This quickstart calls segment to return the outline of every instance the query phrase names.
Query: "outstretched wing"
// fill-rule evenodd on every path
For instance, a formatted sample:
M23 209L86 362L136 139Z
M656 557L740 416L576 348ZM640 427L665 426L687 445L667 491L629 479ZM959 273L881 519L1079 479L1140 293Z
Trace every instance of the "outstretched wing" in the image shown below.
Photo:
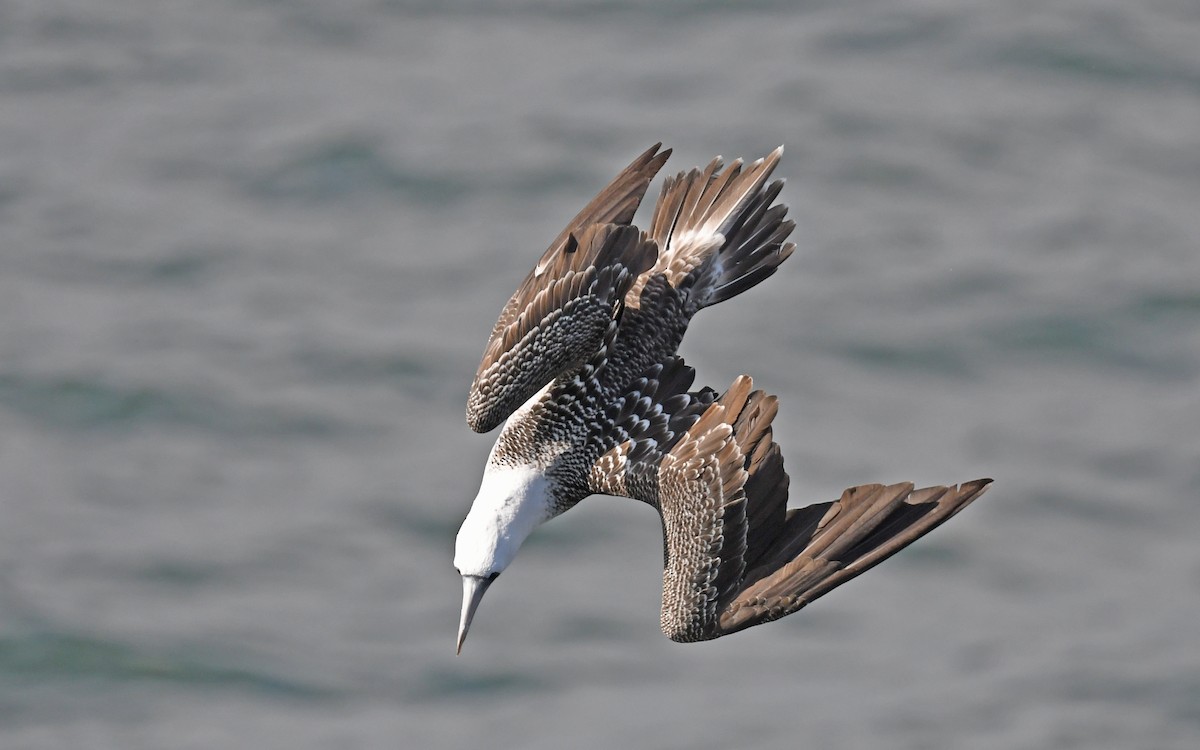
M786 521L774 547L764 550L757 568L750 570L735 597L725 604L719 619L719 634L724 635L786 616L887 559L940 525L981 495L993 480L985 478L950 486L934 486L914 490L912 483L862 485L845 490L838 501L787 511Z
M634 497L656 506L662 516L665 549L662 629L669 638L683 642L711 639L783 617L875 565L935 528L983 492L990 480L913 491L912 484L870 485L848 489L839 501L786 510L788 479L770 424L778 408L775 397L753 390L750 377L740 376L719 399L711 389L685 393L695 374L679 360L674 359L649 371L613 409L610 446L591 469L592 491Z
M554 377L582 363L600 347L609 323L619 312L625 295L636 277L653 264L657 254L656 245L628 226L650 182L671 152L658 153L659 143L633 161L572 220L541 257L502 310L490 336L468 397L467 422L478 433L491 430Z

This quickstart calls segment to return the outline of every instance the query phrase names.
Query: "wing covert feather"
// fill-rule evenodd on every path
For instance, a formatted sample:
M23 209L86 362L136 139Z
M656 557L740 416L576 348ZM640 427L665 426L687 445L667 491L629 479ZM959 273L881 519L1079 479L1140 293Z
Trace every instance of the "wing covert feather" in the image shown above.
M553 378L582 363L599 349L609 322L619 313L623 298L636 277L652 266L658 254L655 245L628 226L650 182L670 154L669 149L658 154L659 143L640 155L607 186L559 234L502 309L488 341L468 397L467 422L477 433L491 430Z
M643 238L635 227L598 223L585 228L577 239L573 234L564 249L549 261L541 276L530 275L509 304L516 313L499 319L488 343L468 397L467 422L477 433L491 430L556 376L581 365L600 349L610 323L620 311L625 293L640 269L652 263L656 253L654 243Z

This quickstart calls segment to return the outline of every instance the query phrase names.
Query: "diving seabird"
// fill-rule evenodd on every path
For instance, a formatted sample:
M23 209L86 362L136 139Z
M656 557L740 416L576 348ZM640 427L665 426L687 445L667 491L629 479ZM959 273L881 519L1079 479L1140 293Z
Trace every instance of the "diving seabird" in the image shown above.
M740 375L722 395L708 387L692 390L694 370L675 354L691 318L699 310L735 296L769 277L794 250L784 204L774 204L784 182L766 183L782 156L782 147L745 167L738 160L722 170L722 160L666 179L647 232L630 225L649 184L671 153L657 144L636 158L572 220L551 244L499 314L469 394L466 417L471 429L486 433L508 418L491 452L477 496L457 536L454 563L464 582L457 646L459 653L480 599L536 527L592 494L623 495L652 505L662 519L665 562L660 628L675 642L709 640L788 615L899 551L981 496L991 479L914 490L912 482L847 488L839 500L787 510L788 477L771 429L778 399L753 388L750 376Z

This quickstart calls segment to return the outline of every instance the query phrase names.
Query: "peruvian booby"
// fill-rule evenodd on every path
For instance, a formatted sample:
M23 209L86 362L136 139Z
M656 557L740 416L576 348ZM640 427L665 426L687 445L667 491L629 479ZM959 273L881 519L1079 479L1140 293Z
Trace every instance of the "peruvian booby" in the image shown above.
M457 647L459 653L481 598L535 528L593 494L621 495L647 503L659 512L663 527L664 563L661 629L673 641L690 642L712 639L784 617L872 567L941 524L983 493L991 479L914 490L912 482L847 488L839 500L787 510L788 479L771 427L778 399L753 388L750 376L740 375L722 395L708 387L692 390L695 373L676 353L691 318L702 309L738 295L772 275L793 252L785 205L775 203L784 182L767 182L782 156L782 147L747 166L738 161L722 169L722 159L666 179L647 231L630 225L649 184L671 154L657 143L627 166L557 236L499 314L469 393L466 418L473 431L488 432L508 418L489 456L480 490L457 536L454 561L464 583Z

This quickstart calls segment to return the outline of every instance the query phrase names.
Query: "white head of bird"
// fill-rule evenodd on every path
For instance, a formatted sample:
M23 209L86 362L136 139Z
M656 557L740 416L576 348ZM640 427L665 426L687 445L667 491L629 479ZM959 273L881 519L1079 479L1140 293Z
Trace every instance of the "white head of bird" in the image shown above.
M521 545L533 530L552 516L547 480L540 472L528 467L508 467L489 463L484 474L479 492L456 537L454 564L463 578L463 600L457 643L457 653L461 649L472 620L485 591L515 557Z

